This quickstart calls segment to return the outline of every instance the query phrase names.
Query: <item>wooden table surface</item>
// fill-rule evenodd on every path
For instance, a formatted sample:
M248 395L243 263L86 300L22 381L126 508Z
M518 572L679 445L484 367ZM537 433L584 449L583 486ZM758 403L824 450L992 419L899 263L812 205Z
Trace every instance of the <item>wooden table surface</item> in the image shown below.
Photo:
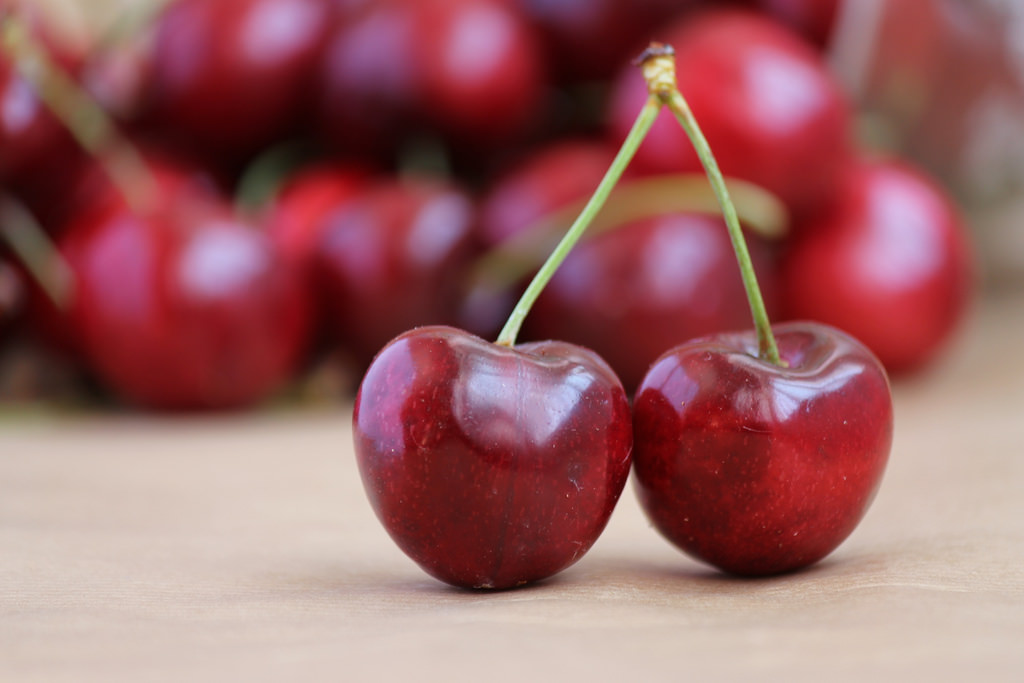
M287 411L221 418L164 419L134 415L8 416L0 422L0 681L408 680L710 680L757 677L761 680L1024 680L1024 297L1006 296L981 303L969 328L939 366L921 377L897 383L895 448L880 494L862 525L833 556L809 571L765 580L727 579L680 555L648 526L629 487L603 537L575 567L534 588L482 594L451 589L426 576L393 546L366 503L352 457L349 404L312 412Z

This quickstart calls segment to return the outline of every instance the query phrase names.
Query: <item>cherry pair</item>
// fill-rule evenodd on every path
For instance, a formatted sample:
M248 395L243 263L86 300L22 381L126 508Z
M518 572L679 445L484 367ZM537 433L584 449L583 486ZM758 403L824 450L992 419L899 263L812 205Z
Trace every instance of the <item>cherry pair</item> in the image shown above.
M460 587L507 588L547 577L574 563L591 547L606 524L634 465L642 505L659 530L686 551L734 574L763 575L805 567L827 555L853 530L873 497L888 457L892 431L892 404L887 377L880 363L863 345L838 330L811 322L770 327L733 205L712 154L676 86L671 51L661 46L646 53L643 65L650 95L593 197L529 286L494 345L453 327L425 327L402 334L381 350L363 379L354 409L355 447L362 477L374 510L396 543L431 575ZM557 341L514 346L523 319L550 277L600 208L663 107L670 110L689 135L719 198L754 316L755 332L708 337L670 349L649 369L630 407L624 387L607 364L593 352Z

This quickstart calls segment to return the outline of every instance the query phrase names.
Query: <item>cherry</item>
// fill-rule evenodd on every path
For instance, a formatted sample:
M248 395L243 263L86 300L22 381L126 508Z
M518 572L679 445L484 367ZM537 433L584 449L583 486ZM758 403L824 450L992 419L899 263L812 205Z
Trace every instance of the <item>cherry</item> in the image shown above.
M453 328L425 327L401 335L382 350L362 381L354 412L355 446L362 479L376 514L400 548L432 576L457 586L504 589L547 577L574 563L590 548L607 523L625 483L630 465L631 433L628 403L623 389L610 368L593 353L565 343L549 342L506 348Z
M166 8L157 22L148 75L141 98L142 116L201 149L211 149L221 154L248 155L289 133L310 101L314 66L320 57L332 16L330 4L325 0L177 0Z
M862 345L840 331L816 323L789 323L774 327L783 366L761 360L753 333L725 334L676 346L654 364L639 387L634 401L635 479L640 503L657 529L682 550L727 572L743 575L767 575L805 567L825 557L853 531L875 495L889 454L894 419L887 378L874 356Z
M529 125L544 92L544 76L536 37L521 16L505 0L387 0L369 4L340 24L332 36L324 58L320 83L319 113L326 135L345 150L367 152L395 151L408 137L438 132L449 141L494 147L500 141L518 135Z
M629 474L632 436L628 402L623 387L608 365L592 352L560 341L514 346L522 322L541 290L603 204L658 112L653 102L642 113L588 204L527 288L494 345L454 327L426 326L399 335L376 356L361 382L353 414L355 452L367 494L382 524L403 551L431 575L459 587L508 588L545 578L573 564L591 547L607 522Z
M828 200L835 190L849 155L850 114L838 85L814 49L772 19L753 13L733 9L707 12L695 18L688 17L664 30L664 39L676 48L679 86L701 124L725 174L748 180L774 193L797 214L807 214ZM661 118L636 157L637 168L649 172L700 171L700 162L682 131L668 117ZM624 73L613 89L609 112L612 132L622 134L646 94L642 83Z
M174 174L158 175L157 194L148 212L135 211L119 196L83 216L67 229L60 246L76 277L71 318L94 371L120 398L144 408L163 410L199 410L236 408L250 405L268 396L288 379L306 346L309 316L299 279L276 254L263 232L235 217L226 203Z
M965 316L972 288L972 258L967 229L950 199L934 181L907 164L890 160L864 158L850 168L835 204L798 234L782 261L781 283L788 316L798 318L811 317L837 326L856 336L874 351L890 372L907 372L926 365L945 347Z
M628 391L634 390L651 364L666 349L696 336L743 328L749 323L749 309L724 223L715 217L690 213L671 213L629 222L584 240L568 258L540 297L526 326L526 336L537 339L556 338L580 344L599 353L616 371ZM753 240L749 243L765 293L771 300L775 290L775 269L765 243Z
M455 185L427 179L402 180L383 177L325 217L316 257L316 286L326 308L327 325L337 343L351 354L356 363L364 367L387 341L408 328L427 324L450 324L456 320L460 288L469 256L473 253L474 206L466 193Z
M647 53L643 65L650 92L669 107L694 147L719 198L750 302L755 331L712 335L671 348L649 369L634 399L635 469L640 503L656 527L680 549L724 571L744 575L763 575L799 569L822 559L850 534L866 511L879 484L891 445L893 425L892 397L884 368L865 346L837 329L811 321L771 327L744 239L722 175L691 110L675 85L671 52L662 48Z

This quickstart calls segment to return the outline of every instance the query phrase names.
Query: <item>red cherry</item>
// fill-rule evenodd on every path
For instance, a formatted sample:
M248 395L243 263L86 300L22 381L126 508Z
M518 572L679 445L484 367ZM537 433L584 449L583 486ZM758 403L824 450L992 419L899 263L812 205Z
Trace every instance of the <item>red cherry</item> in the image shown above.
M332 10L325 0L179 0L169 5L157 22L149 75L143 100L144 118L157 121L174 136L181 136L201 149L210 148L224 154L250 154L288 133L310 100L313 70L327 35Z
M842 93L819 56L811 47L769 17L737 10L721 10L685 20L666 29L663 40L675 48L678 83L708 141L723 173L753 182L775 194L797 214L805 214L823 203L834 193L849 155L850 113ZM685 133L669 113L664 111L635 157L636 169L651 172L702 172L700 163ZM631 67L615 85L610 106L611 129L619 140L626 133L647 95L647 87Z
M347 149L366 151L392 150L408 136L429 131L439 132L451 141L467 141L475 145L490 145L521 132L530 121L542 96L544 81L538 45L530 28L505 0L387 0L374 3L339 26L328 46L322 69L320 117L328 137Z
M466 193L454 186L434 181L381 179L325 219L317 262L317 288L327 308L327 324L336 339L363 367L390 338L417 325L451 323L456 317L466 261L473 251L473 206Z
M864 159L850 169L835 205L800 232L782 262L783 300L790 318L814 318L848 331L873 350L891 373L907 371L926 365L945 346L964 318L972 287L972 260L967 230L953 204L933 181L905 164L893 161Z
M537 302L526 324L526 335L531 338L559 338L596 350L615 370L629 392L637 386L652 362L666 349L696 336L748 327L750 323L750 310L726 228L721 219L697 214L667 214L622 225L583 241L567 258ZM775 270L765 244L749 238L748 243L768 306L774 307Z
M357 460L367 494L379 519L402 550L432 576L456 586L503 589L549 577L576 562L590 548L604 528L623 489L630 467L631 433L628 402L620 383L606 364L590 351L559 342L520 345L513 348L492 344L454 328L428 327L405 333L386 346L372 364L359 389L353 417Z
M640 503L657 529L684 552L727 572L743 575L767 575L806 567L828 555L854 530L874 497L888 458L894 425L891 396L885 372L875 357L862 345L840 331L813 323L791 323L774 327L785 368L757 358L757 340L752 332L713 336L678 346L661 357L643 380L634 400L635 474Z
M288 379L306 347L309 317L301 281L274 252L265 234L233 216L226 203L183 182L178 185L163 184L153 212L139 216L119 201L110 202L67 229L61 248L75 275L75 296L71 316L90 364L102 381L122 398L141 407L164 410L226 409L248 406L268 396Z

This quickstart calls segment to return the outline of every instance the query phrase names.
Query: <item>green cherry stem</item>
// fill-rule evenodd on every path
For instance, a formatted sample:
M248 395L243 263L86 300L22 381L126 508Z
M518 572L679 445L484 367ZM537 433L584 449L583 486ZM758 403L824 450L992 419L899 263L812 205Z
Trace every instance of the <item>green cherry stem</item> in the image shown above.
M785 365L781 359L743 233L741 229L736 210L717 162L688 104L678 89L675 73L674 52L670 46L654 43L639 58L650 93L658 98L674 115L688 136L704 168L722 211L740 270L751 311L758 340L758 352L761 359L776 365Z
M662 107L662 100L653 94L647 100L616 156L592 196L561 240L538 271L517 303L495 342L500 345L513 347L525 318L538 297L600 210L635 154L637 149L649 131Z

